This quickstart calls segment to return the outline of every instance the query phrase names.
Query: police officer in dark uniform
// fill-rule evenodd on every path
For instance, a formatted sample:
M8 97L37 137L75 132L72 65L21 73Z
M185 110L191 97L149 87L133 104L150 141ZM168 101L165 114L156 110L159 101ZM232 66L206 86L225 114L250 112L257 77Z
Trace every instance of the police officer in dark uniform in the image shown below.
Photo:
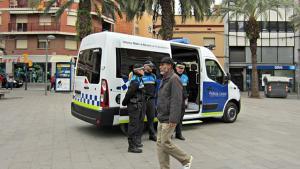
M156 76L152 71L155 66L151 61L146 61L144 64L144 70L145 72L143 77L142 77L144 85L145 91L145 100L146 98L145 106L146 110L145 111L147 118L147 123L149 134L149 139L153 141L155 141L157 140L154 128L154 124L153 123L155 115L155 105L156 87Z
M142 153L142 149L139 148L143 146L141 143L141 139L144 123L144 115L145 117L144 110L144 104L145 100L144 93L144 85L142 79L143 74L144 76L144 66L141 64L135 64L133 67L133 73L128 90L122 103L123 107L127 105L127 107L129 114L128 135L128 141L129 145L128 152L137 153Z
M180 62L179 61L176 65L175 70L176 68L176 73L180 78L183 88L183 93L182 112L181 110L182 114L181 119L177 126L176 127L176 133L175 137L181 140L185 140L185 139L182 135L182 123L183 117L185 113L185 109L186 105L185 103L188 97L188 84L189 80L188 76L184 73L185 69L185 64Z

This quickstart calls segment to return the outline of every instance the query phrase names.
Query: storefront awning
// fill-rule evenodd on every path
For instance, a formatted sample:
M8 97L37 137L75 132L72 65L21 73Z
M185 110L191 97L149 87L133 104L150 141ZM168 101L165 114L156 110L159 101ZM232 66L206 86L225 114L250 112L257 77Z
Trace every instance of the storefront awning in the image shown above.
M54 55L53 57L52 55L49 61L52 62L71 62L72 56L62 55Z

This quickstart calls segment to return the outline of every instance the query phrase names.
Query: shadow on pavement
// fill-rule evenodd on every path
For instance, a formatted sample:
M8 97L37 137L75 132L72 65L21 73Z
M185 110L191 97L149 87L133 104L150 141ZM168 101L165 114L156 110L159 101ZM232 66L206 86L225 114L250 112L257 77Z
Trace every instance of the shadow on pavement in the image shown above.
M12 100L23 99L25 97L5 97L0 99L4 101L5 100Z
M80 126L76 126L75 129L76 130L81 133L85 135L93 137L106 138L122 138L122 137L126 138L126 136L121 130L119 126L108 127L104 127L98 128L96 126L92 125L82 125ZM208 118L204 119L200 119L204 122L200 124L192 124L184 125L183 127L183 131L196 130L200 128L201 127L208 127L211 125L226 125L220 119L214 118ZM146 127L144 130L144 135L148 135L148 130Z
M76 128L75 129L81 133L90 136L95 137L112 138L116 138L125 137L125 135L124 135L119 127L120 126L109 127L105 127L97 128L96 126L92 125L86 125L84 126L76 126Z

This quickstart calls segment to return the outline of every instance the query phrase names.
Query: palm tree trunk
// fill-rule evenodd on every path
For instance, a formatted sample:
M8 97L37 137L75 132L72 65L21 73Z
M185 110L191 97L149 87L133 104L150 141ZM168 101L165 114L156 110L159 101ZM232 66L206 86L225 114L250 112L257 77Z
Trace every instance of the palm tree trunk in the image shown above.
M258 98L260 97L259 92L258 86L258 82L257 63L257 53L256 55L257 49L257 39L259 38L260 28L259 30L259 25L255 18L254 17L250 17L248 22L246 24L246 33L248 38L249 38L251 54L252 67L252 71L251 90L251 97Z
M258 81L257 64L257 53L256 55L257 49L257 39L253 39L249 40L250 42L250 47L252 58L251 56L252 66L252 72L251 89L251 97L259 98L260 97L259 92L258 85Z
M161 0L160 3L162 10L162 17L161 19L162 27L160 31L160 35L162 36L162 39L167 40L172 39L173 35L173 28L175 24L173 8L173 0Z
M77 35L79 39L80 40L81 40L86 36L92 33L92 19L90 15L91 9L91 1L89 0L80 0L79 3L77 14L77 18L76 25Z

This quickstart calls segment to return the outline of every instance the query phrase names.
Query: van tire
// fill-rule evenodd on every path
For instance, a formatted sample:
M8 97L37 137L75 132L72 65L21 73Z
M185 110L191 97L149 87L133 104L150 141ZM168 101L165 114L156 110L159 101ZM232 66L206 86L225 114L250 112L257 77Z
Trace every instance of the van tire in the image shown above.
M126 123L122 124L120 124L120 128L122 132L125 136L128 136L128 124Z
M224 113L222 118L223 122L228 123L232 123L236 121L238 113L238 109L236 104L232 102L230 102L226 105Z

